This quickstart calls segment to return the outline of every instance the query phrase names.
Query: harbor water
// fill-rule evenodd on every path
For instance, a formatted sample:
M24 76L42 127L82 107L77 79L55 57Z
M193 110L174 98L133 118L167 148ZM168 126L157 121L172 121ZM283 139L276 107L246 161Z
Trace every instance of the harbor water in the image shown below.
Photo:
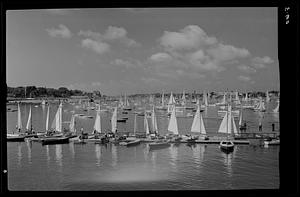
M77 190L201 190L254 189L274 189L279 188L279 152L280 146L272 146L266 147L246 145L236 145L233 153L227 154L222 152L217 144L198 144L190 145L186 144L172 145L170 147L158 150L150 150L146 142L133 147L129 147L111 144L101 145L92 143L82 144L74 144L46 145L36 142L30 142L25 140L25 142L7 142L8 184L8 190L34 190L38 191L47 190L66 190L70 191ZM279 114L268 113L277 106L275 101L266 105L267 110L264 114L245 109L242 114L247 124L247 132L258 132L258 120L262 119L263 131L272 132L272 123L275 123L275 130L279 130ZM95 110L84 111L67 103L63 105L63 127L67 129L72 113L80 113L92 116L92 118L77 117L75 126L78 132L82 127L88 134L92 132L96 114ZM32 110L32 124L35 131L44 131L48 106L31 104L20 104L23 128L26 124L30 106ZM218 107L209 107L202 113L207 133L210 136L218 135L218 129L222 119L217 113ZM117 117L128 116L126 123L118 122L118 132L133 132L133 125L134 115L133 110L125 114L119 113ZM178 114L177 121L180 134L190 134L193 118ZM157 109L156 113L159 133L167 134L168 117ZM17 122L17 112L7 112L7 132L11 133L15 130ZM111 110L101 112L102 131L110 131L110 126ZM143 116L137 116L137 132L144 133ZM51 124L59 104L50 104L50 124ZM236 124L239 118L235 118Z

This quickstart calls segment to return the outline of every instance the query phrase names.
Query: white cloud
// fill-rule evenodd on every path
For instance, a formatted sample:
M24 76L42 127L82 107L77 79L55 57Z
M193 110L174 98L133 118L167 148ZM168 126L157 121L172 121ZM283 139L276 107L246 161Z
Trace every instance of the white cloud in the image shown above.
M138 66L138 65L126 60L120 59L116 59L112 61L111 60L110 64L120 66L125 66L127 68L134 68Z
M153 61L159 61L157 62L163 61L167 61L172 59L172 58L169 54L165 53L155 53L157 54L153 54L149 59Z
M46 29L46 30L50 36L55 37L70 38L72 37L72 33L71 32L65 25L61 24L60 23L59 28L55 29L57 28Z
M81 30L79 31L78 35L87 37L92 38L95 40L98 40L102 41L111 42L117 41L124 44L129 47L136 47L140 46L140 44L134 40L130 38L128 38L126 29L119 27L110 26L105 30L106 31L102 34L98 32L94 32L90 30L85 31Z
M266 56L264 57L256 57L252 59L252 66L258 69L261 69L266 67L266 64L270 64L274 62L275 61L270 58L271 57Z
M207 53L215 59L215 60L220 61L228 61L233 60L239 58L244 58L249 56L250 54L248 50L247 49L239 48L229 45L225 45L220 43L220 44L217 45L217 47L211 48L207 50Z
M188 25L182 29L177 32L164 31L164 33L159 39L159 43L167 53L157 53L160 55L153 55L149 58L153 60L172 59L173 68L175 69L176 65L181 65L189 68L191 73L196 71L215 72L220 72L226 70L226 66L230 66L240 58L246 58L250 56L250 52L246 49L237 47L219 42L214 36L207 35L205 31L196 25ZM160 65L162 65L160 61Z
M250 77L241 75L237 77L239 78L238 79L245 82L248 82L252 79Z
M217 43L217 39L214 37L210 37L198 26L194 25L191 25L187 26L178 32L173 32L165 31L163 36L159 39L161 45L167 50L186 50L197 49L197 48L209 45L213 45L213 44Z
M106 43L100 41L96 41L88 38L83 40L82 39L81 46L85 48L90 49L99 54L102 54L110 50L110 45Z
M254 73L257 71L255 69L249 66L244 65L241 65L237 66L238 69L244 72L249 73Z

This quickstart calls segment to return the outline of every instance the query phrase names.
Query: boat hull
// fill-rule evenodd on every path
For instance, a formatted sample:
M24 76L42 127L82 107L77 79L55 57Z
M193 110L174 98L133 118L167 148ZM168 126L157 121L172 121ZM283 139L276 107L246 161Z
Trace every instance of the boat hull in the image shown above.
M55 138L56 137L52 138L45 138L41 140L42 144L43 145L58 144L64 144L69 143L69 138L67 137L59 137Z
M25 136L7 136L7 142L24 142Z
M160 149L167 148L171 146L171 144L167 142L153 142L155 143L150 143L149 146L150 151L151 150L155 150Z
M220 147L221 151L226 152L224 153L229 153L233 152L234 148L234 145L233 144L229 145L225 145L221 143L220 142Z

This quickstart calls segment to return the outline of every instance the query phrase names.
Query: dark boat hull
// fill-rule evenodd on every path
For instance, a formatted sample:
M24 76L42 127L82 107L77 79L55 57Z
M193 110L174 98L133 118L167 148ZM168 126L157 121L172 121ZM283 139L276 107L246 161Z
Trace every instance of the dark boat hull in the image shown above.
M234 148L234 146L224 146L220 145L221 152L222 151L226 153L230 153L233 152Z
M58 144L64 144L69 143L69 138L67 137L64 137L60 138L45 138L41 140L42 144L43 145Z
M24 142L25 137L23 136L21 137L7 137L7 142Z

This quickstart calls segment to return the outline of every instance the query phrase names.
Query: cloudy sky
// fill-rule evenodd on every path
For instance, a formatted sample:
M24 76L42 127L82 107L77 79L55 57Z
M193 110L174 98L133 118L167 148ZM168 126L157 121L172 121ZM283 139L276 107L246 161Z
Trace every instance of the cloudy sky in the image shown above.
M7 11L6 45L7 61L7 85L12 87L28 85L42 86L58 88L63 86L71 89L92 90L98 90L107 95L112 95L153 92L177 92L208 91L233 90L246 91L253 90L258 91L279 90L279 76L277 30L277 8L180 8L132 9L128 8L118 9L102 9L44 10Z

